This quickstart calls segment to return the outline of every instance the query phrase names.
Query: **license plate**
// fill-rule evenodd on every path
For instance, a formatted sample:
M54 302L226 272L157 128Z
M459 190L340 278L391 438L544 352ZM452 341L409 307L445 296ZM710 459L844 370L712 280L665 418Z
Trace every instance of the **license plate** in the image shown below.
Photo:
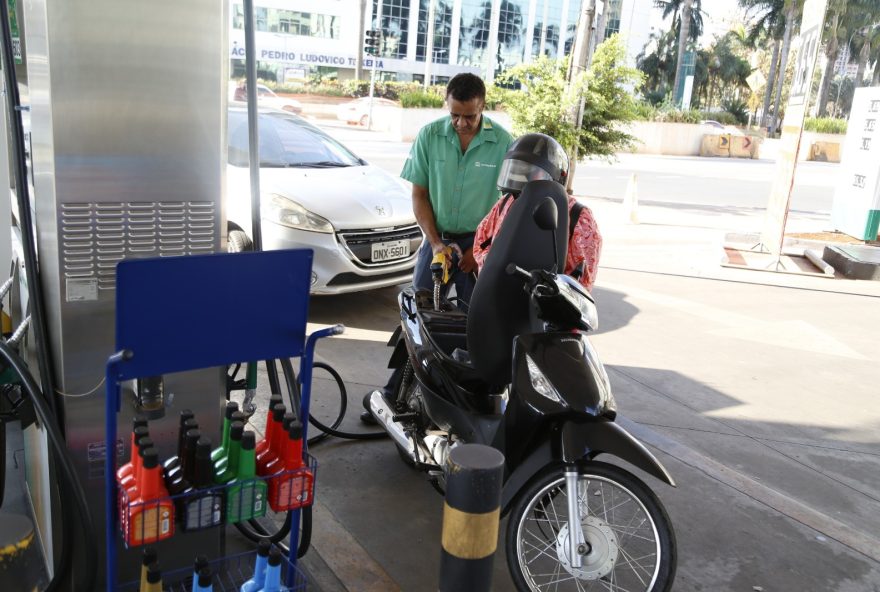
M371 244L371 262L380 262L404 258L410 255L410 244L408 240L393 241L376 243Z

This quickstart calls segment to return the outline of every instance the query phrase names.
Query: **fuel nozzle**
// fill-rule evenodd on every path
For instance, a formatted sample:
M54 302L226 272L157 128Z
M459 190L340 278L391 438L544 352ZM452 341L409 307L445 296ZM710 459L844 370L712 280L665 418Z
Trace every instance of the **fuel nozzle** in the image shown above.
M452 254L451 249L447 246L441 251L434 254L430 267L432 274L433 280L435 284L445 284L449 282Z

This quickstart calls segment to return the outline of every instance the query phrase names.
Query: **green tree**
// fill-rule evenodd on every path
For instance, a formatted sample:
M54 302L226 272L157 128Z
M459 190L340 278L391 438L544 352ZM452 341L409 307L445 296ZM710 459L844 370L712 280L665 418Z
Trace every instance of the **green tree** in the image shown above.
M625 131L623 126L636 118L636 103L631 91L642 83L642 73L625 65L625 47L615 34L597 47L589 69L577 77L570 86L566 81L567 65L564 60L551 60L544 55L530 63L520 64L501 74L499 82L519 86L523 91L511 95L505 106L512 118L515 135L537 131L554 137L570 154L576 145L580 155L608 157L630 146L636 139ZM583 99L583 123L579 129L571 120L571 115L579 106Z

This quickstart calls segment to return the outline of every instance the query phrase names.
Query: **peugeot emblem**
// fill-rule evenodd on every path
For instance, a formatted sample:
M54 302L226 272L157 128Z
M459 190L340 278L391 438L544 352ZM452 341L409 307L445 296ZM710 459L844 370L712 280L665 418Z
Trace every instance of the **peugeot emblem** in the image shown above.
M385 216L387 215L385 210L384 207L380 206L381 205L376 205L375 208L376 211L379 216Z

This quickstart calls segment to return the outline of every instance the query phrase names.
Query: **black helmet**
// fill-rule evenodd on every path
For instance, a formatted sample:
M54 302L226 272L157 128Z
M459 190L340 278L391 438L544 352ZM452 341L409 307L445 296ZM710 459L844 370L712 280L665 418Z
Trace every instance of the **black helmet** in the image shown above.
M568 156L560 144L550 136L539 133L530 133L520 137L513 142L504 157L498 179L498 188L503 192L518 195L526 183L533 180L544 180L551 179L565 186L568 174L569 162Z

